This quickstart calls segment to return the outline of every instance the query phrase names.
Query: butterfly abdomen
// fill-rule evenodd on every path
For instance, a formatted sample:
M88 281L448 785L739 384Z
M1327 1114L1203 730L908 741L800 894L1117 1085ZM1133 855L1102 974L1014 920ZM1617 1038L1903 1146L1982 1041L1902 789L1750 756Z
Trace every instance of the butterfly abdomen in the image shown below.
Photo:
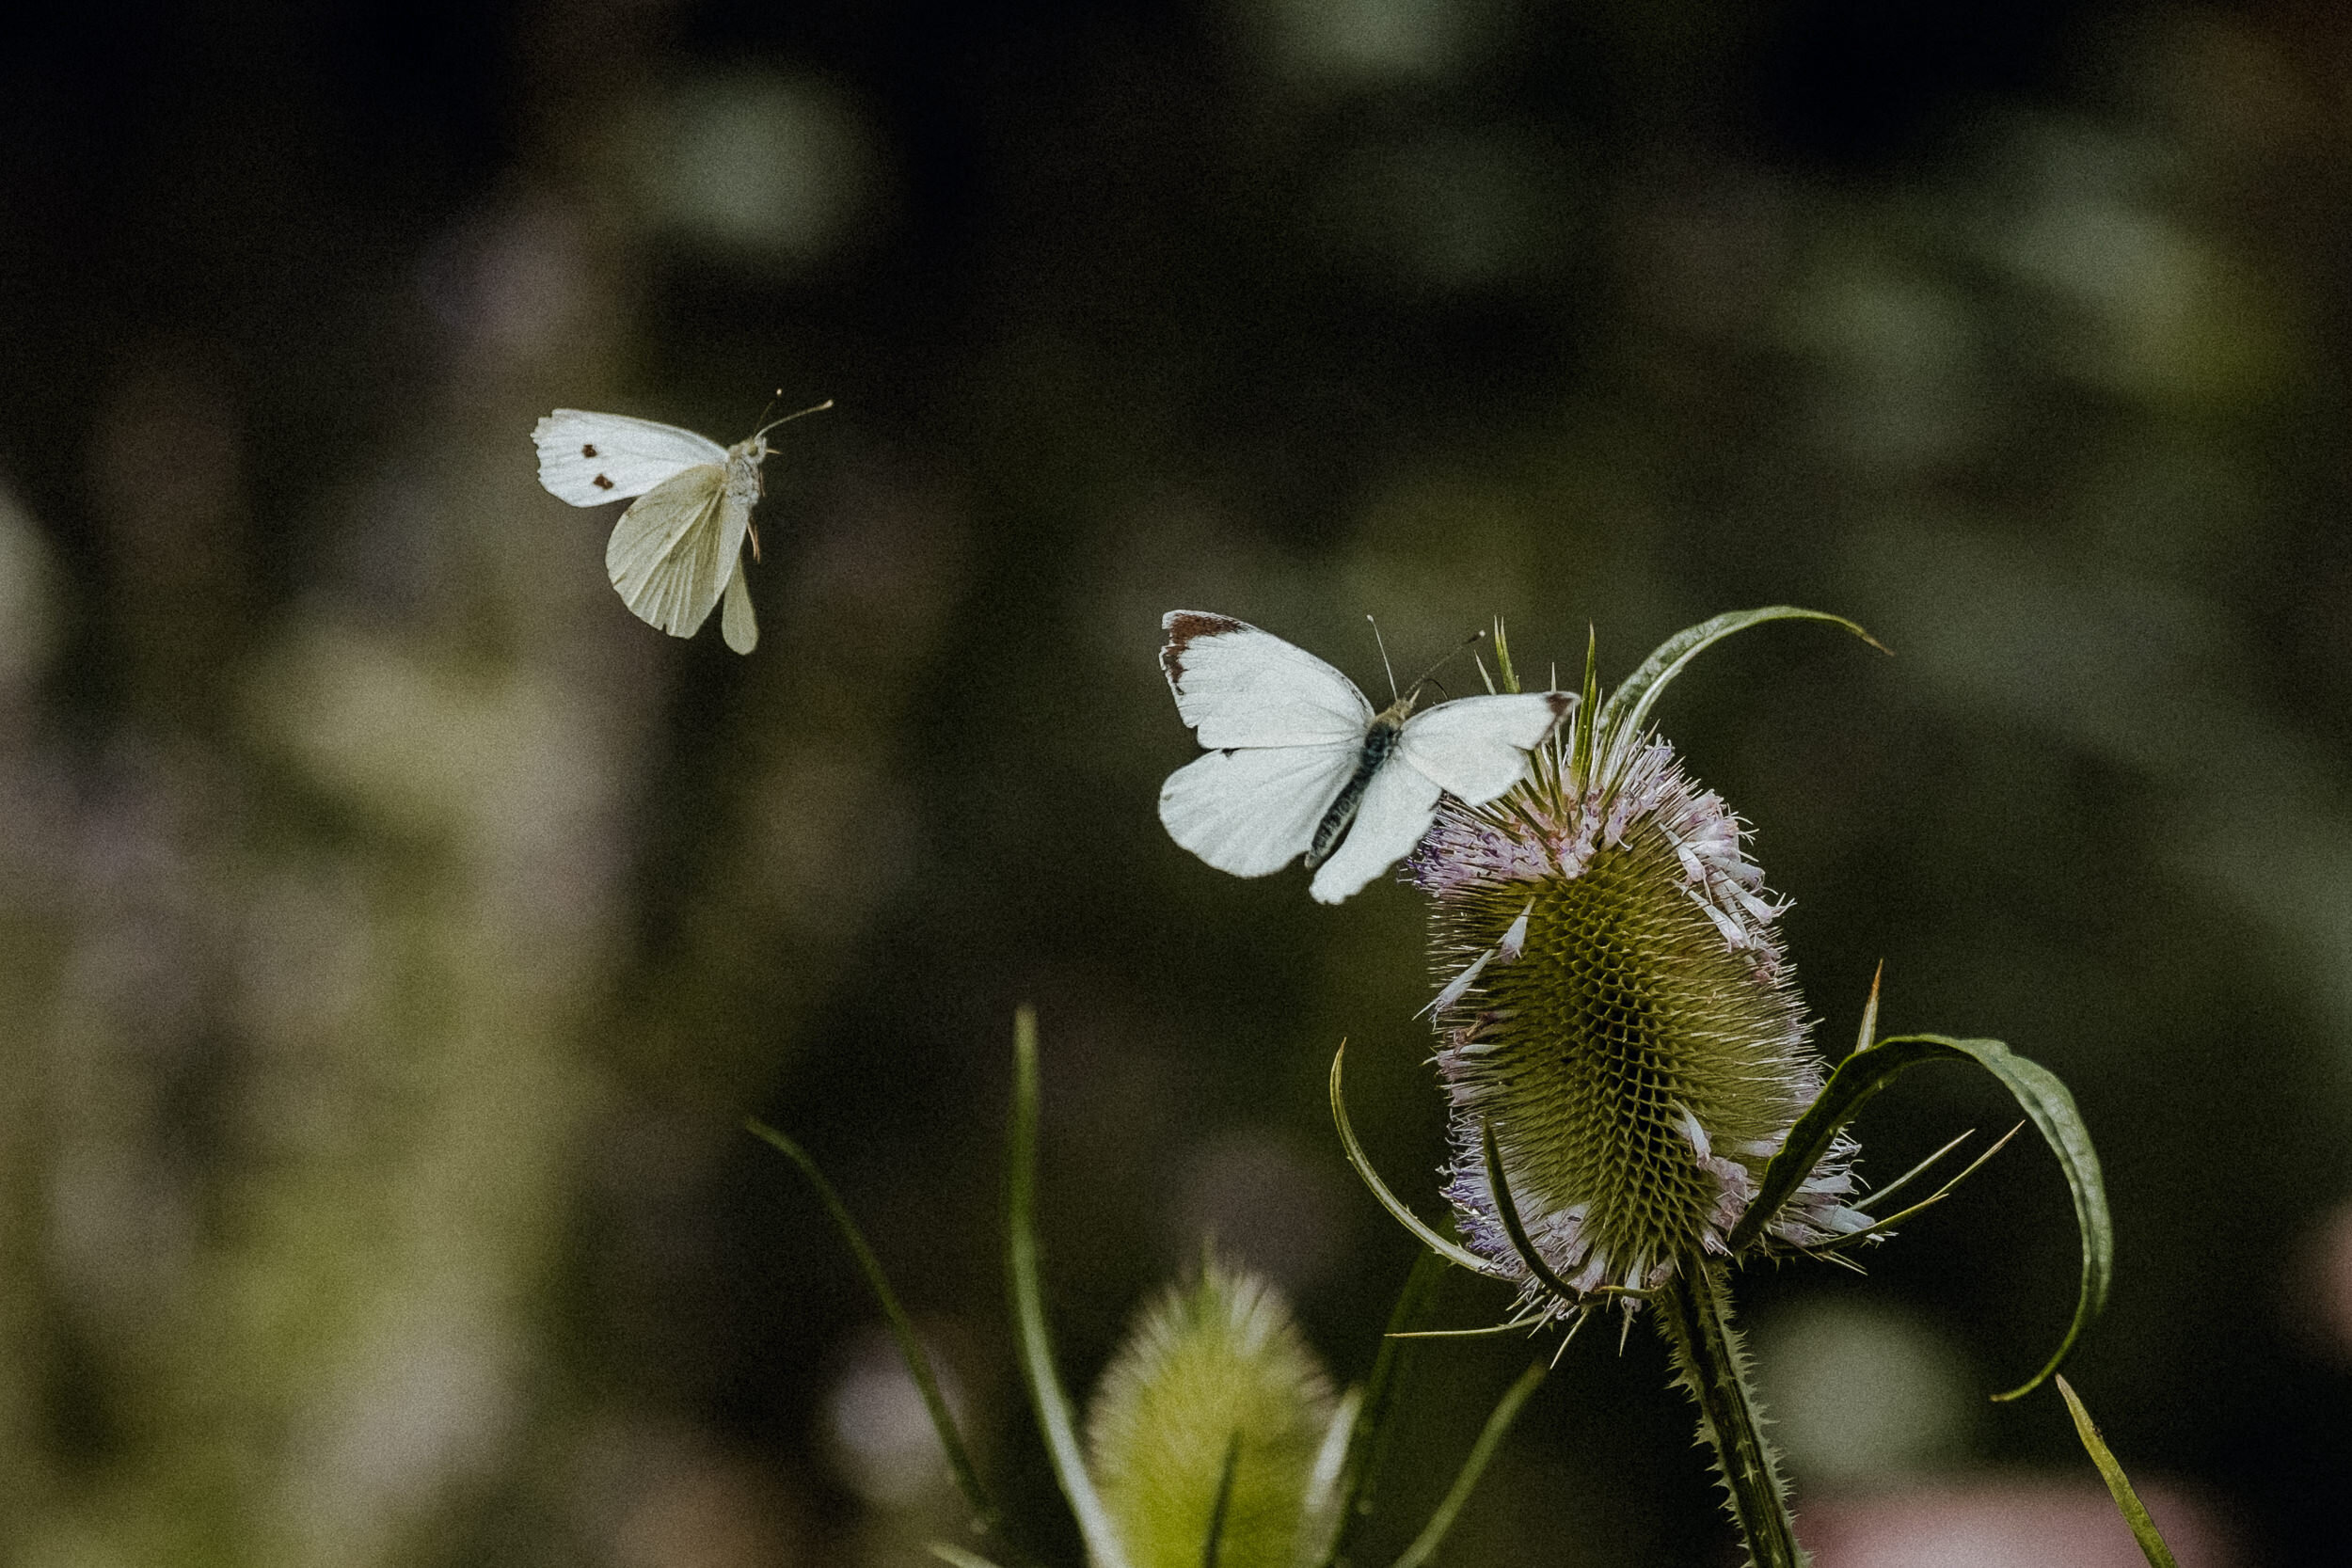
M1311 871L1329 856L1356 816L1371 782L1395 748L1402 730L1402 719L1386 712L1374 720L1367 731L1355 770L1327 811L1314 832L1303 864Z

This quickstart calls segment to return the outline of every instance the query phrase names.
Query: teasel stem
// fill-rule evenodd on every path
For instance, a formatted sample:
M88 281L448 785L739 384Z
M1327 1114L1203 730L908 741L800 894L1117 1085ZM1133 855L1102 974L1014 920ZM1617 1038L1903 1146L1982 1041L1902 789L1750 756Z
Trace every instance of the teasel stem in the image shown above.
M1702 1435L1714 1449L1731 1513L1748 1549L1750 1568L1808 1568L1810 1560L1797 1543L1774 1451L1763 1436L1761 1413L1739 1338L1731 1325L1729 1292L1724 1267L1686 1254L1669 1281L1650 1293L1658 1322L1684 1386L1699 1406Z

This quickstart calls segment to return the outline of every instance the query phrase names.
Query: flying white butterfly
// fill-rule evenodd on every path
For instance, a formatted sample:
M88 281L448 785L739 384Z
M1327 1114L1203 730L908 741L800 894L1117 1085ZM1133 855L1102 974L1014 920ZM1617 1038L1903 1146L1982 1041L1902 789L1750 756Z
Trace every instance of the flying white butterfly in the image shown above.
M611 580L628 609L644 621L675 637L692 637L723 596L723 636L737 654L749 654L757 643L757 626L743 577L741 553L748 535L755 560L759 547L750 513L762 495L761 466L771 450L765 436L780 419L729 449L680 427L618 415L558 408L532 430L543 487L575 507L637 498L618 521L607 545L606 561ZM829 401L803 414L832 406Z
M1209 752L1172 773L1160 791L1159 817L1176 842L1216 868L1246 878L1272 874L1304 852L1313 897L1327 904L1344 900L1412 849L1427 830L1441 791L1479 805L1507 791L1524 776L1528 750L1540 742L1575 701L1565 691L1475 696L1442 703L1415 714L1417 687L1378 714L1345 674L1303 650L1237 619L1180 610L1167 614L1161 661L1183 719Z

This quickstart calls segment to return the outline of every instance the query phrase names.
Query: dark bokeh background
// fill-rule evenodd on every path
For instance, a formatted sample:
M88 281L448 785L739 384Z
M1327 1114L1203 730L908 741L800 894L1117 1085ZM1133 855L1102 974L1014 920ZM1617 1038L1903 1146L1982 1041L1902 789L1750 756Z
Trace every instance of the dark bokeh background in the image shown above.
M1285 1284L1335 1369L1360 1376L1411 1249L1344 1173L1321 1080L1345 1035L1359 1123L1400 1188L1439 1157L1415 895L1384 882L1339 910L1207 871L1157 830L1156 782L1191 752L1152 664L1163 610L1242 614L1378 680L1364 612L1416 667L1499 611L1524 663L1580 657L1589 623L1614 675L1669 631L1724 609L1795 600L1867 622L1892 660L1816 627L1772 627L1710 655L1662 709L1697 772L1752 819L1825 1041L1840 1050L1882 957L1888 1025L2002 1036L2072 1082L2108 1164L2121 1274L2075 1377L2195 1561L2302 1565L2339 1552L2352 1392L2352 533L2345 530L2352 35L2340 7L1239 0L1201 6L567 5L86 5L17 24L0 80L0 1560L35 1564L911 1563L955 1513L855 1276L805 1192L737 1125L754 1112L803 1137L838 1180L957 1373L965 1408L1041 1540L1072 1550L1007 1360L994 1194L1012 1005L1035 999L1045 1026L1049 1261L1071 1375L1089 1381L1138 1301L1215 1236ZM2052 1397L1989 1405L2054 1339L2074 1285L2072 1221L2047 1154L2022 1143L1852 1276L1817 1265L1746 1279L1764 1375L1825 1568L1962 1540L1983 1564L2133 1560ZM557 404L628 410L737 439L777 388L787 405L837 398L770 463L757 654L667 641L626 614L599 569L608 522L537 489L527 432ZM1450 1561L1603 1565L1730 1561L1686 1415L1645 1333L1575 1346L1466 1517ZM1525 1349L1470 1340L1433 1356L1390 1528L1400 1544ZM1907 1080L1863 1128L1881 1180L1961 1128L2009 1125L1998 1092L1952 1070ZM1459 1280L1449 1315L1486 1322L1503 1303Z

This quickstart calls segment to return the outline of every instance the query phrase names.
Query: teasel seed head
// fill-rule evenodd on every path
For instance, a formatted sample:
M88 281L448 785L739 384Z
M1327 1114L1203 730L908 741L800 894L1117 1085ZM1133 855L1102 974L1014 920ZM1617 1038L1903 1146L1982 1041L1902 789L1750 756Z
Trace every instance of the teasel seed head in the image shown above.
M1407 870L1432 899L1431 958L1444 984L1434 1008L1454 1151L1446 1188L1469 1246L1556 1311L1585 1304L1588 1291L1652 1290L1686 1260L1728 1253L1726 1238L1793 1123L1820 1089L1823 1072L1775 926L1783 910L1747 853L1747 829L1718 796L1694 784L1669 746L1650 734L1596 745L1591 725L1572 715L1515 790L1481 808L1447 799ZM1842 1201L1853 1190L1851 1143L1836 1148L1765 1232L1764 1245L1813 1245L1868 1225ZM1489 1180L1485 1133L1488 1126L1526 1238L1572 1299L1541 1287L1506 1230Z
M1328 1540L1335 1481L1353 1406L1336 1399L1325 1370L1299 1333L1282 1298L1268 1283L1210 1259L1196 1284L1173 1289L1143 1311L1096 1389L1087 1421L1090 1470L1134 1568L1200 1568L1206 1531L1217 1520L1216 1560L1222 1568L1295 1568Z

